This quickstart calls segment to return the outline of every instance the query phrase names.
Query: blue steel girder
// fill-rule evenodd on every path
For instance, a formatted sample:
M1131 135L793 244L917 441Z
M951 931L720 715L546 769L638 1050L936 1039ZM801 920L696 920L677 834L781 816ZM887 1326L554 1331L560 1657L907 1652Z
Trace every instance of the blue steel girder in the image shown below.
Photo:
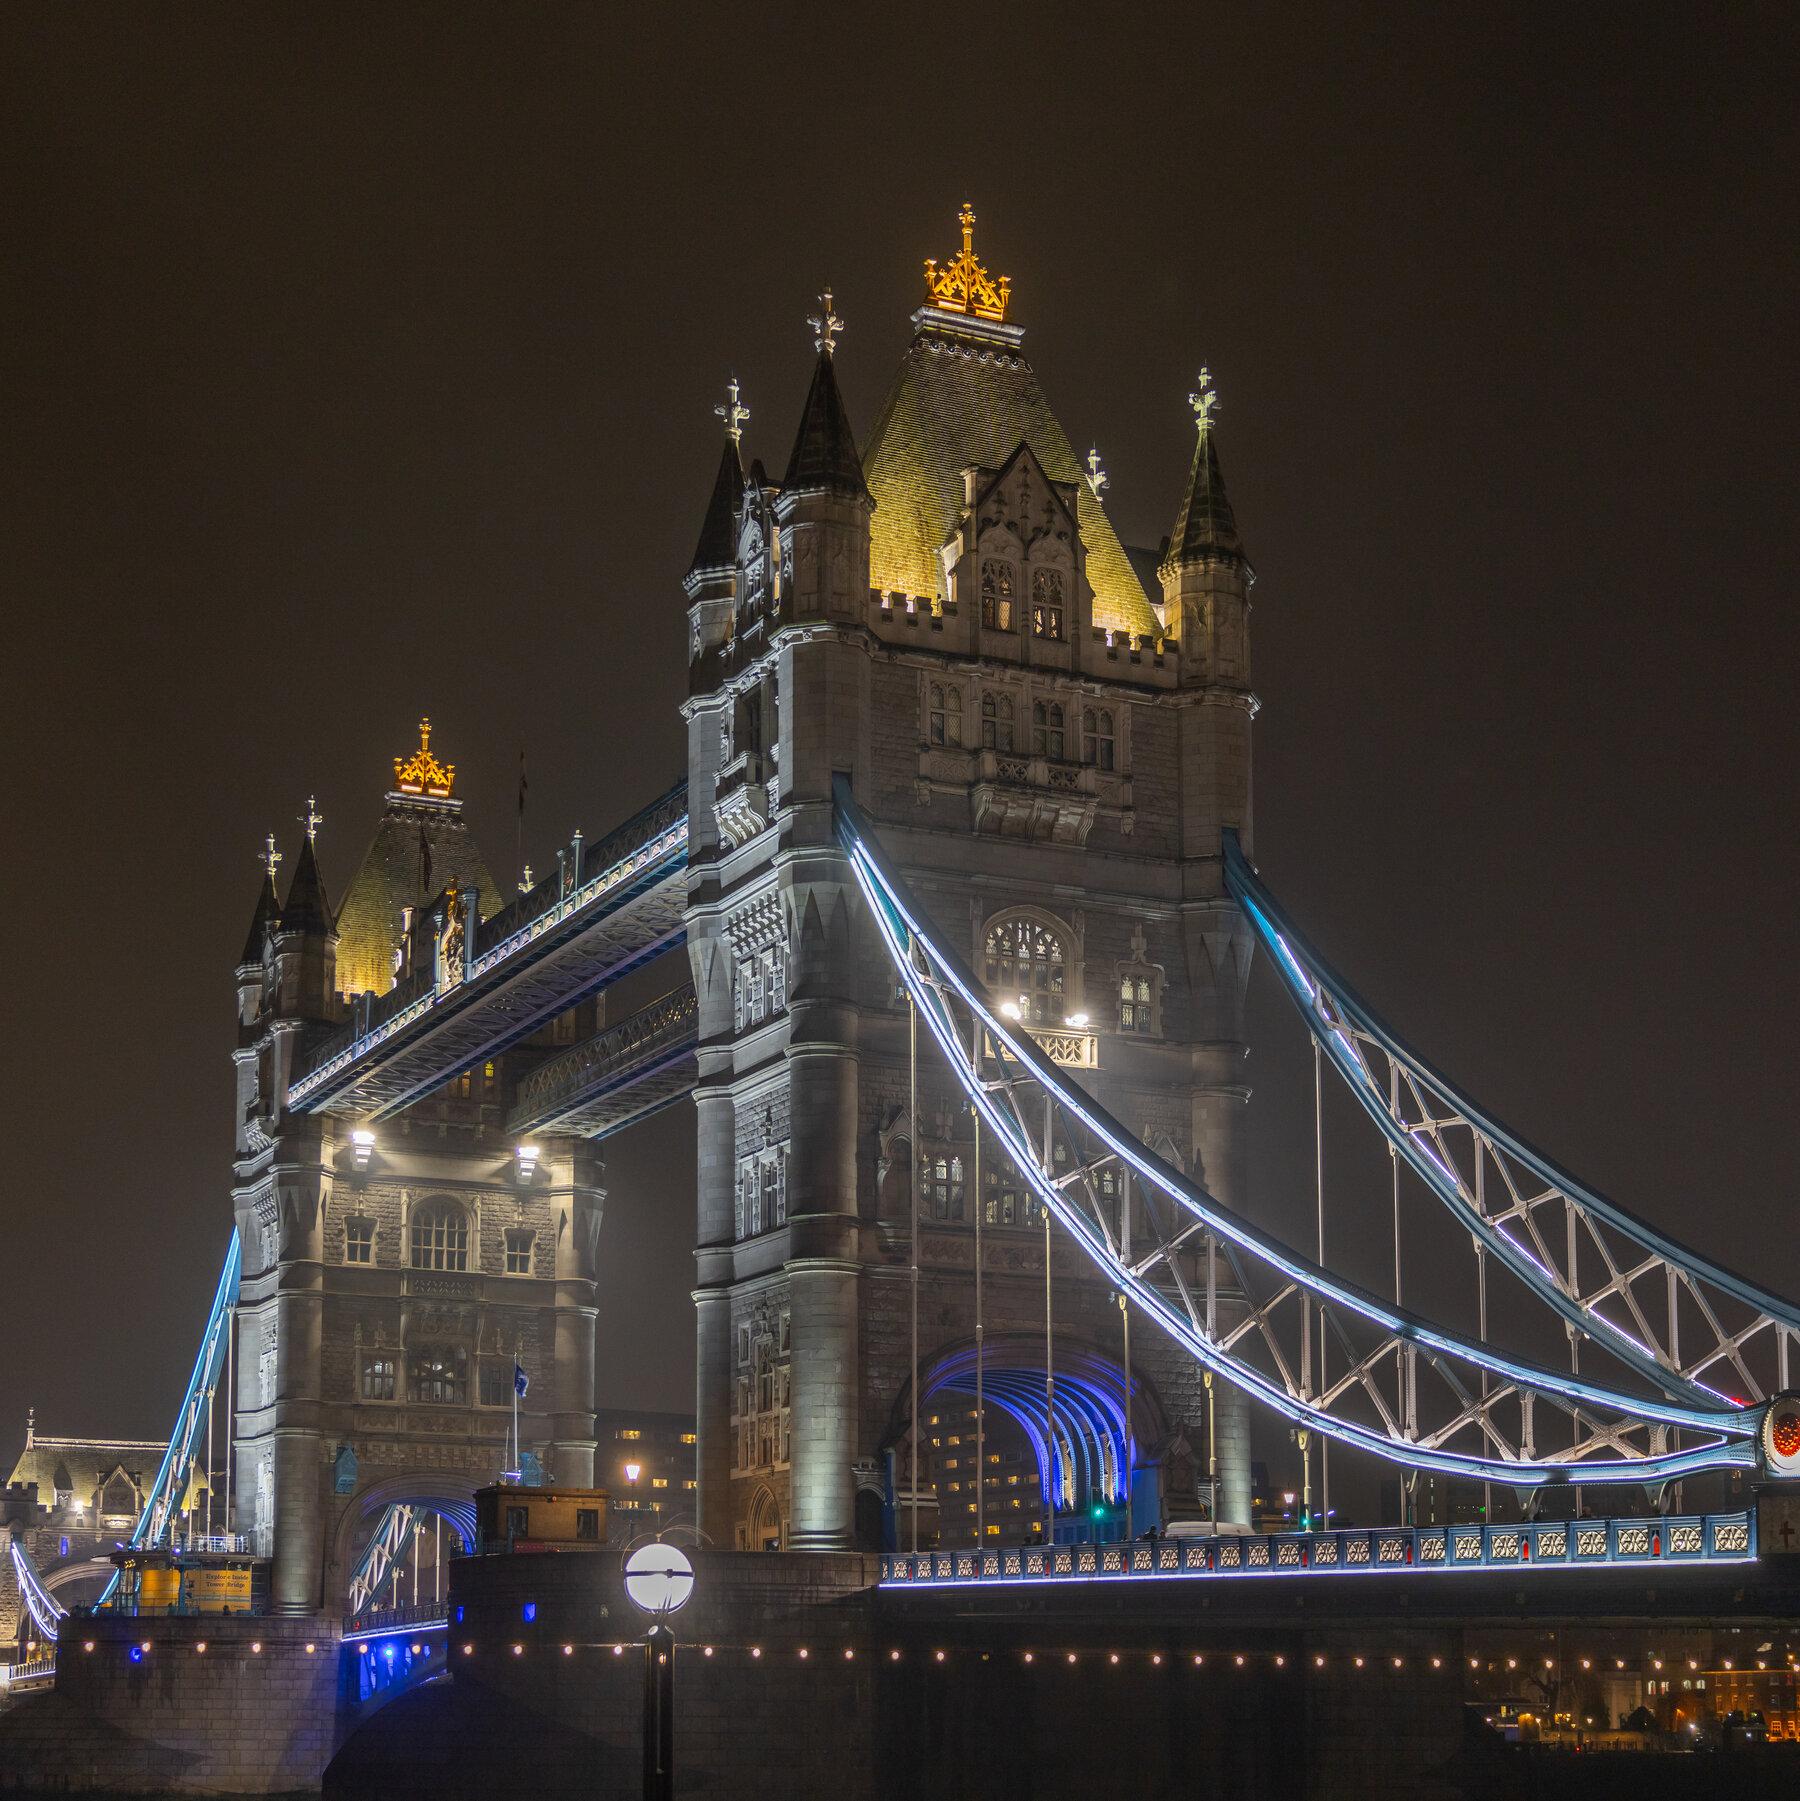
M290 1082L286 1104L295 1112L321 1112L370 1121L386 1118L546 1025L559 1014L640 966L685 943L687 822L682 813L653 844L602 870L569 896L482 954L464 977L443 984L361 1039L353 1038Z
M1578 1333L1674 1395L1761 1403L1768 1391L1745 1354L1767 1333L1775 1343L1774 1388L1788 1388L1790 1341L1800 1330L1800 1308L1686 1246L1573 1177L1484 1110L1401 1041L1313 949L1256 874L1234 832L1225 833L1226 880L1322 1052L1398 1156L1470 1234L1478 1253L1494 1257ZM1745 1393L1726 1397L1717 1386L1722 1365Z
M1237 1215L1141 1143L1043 1053L1030 1033L998 1014L965 964L933 936L924 915L889 864L841 775L836 786L837 834L910 996L977 1113L1078 1248L1197 1360L1292 1421L1404 1466L1528 1486L1550 1480L1656 1482L1713 1466L1753 1466L1763 1411L1721 1399L1628 1392L1508 1354L1439 1327L1337 1277ZM1217 1305L1217 1263L1222 1257L1246 1307L1229 1326ZM1539 1403L1564 1418L1564 1443L1545 1452L1537 1445ZM1155 1248L1135 1255L1128 1240L1132 1183ZM1374 1379L1391 1364L1406 1370L1411 1400L1401 1409ZM1312 1355L1314 1322L1338 1353L1334 1376ZM1699 1435L1703 1443L1670 1450L1671 1429Z
M694 988L689 982L537 1067L521 1081L507 1128L512 1135L541 1130L599 1139L610 1135L689 1095L697 1078L698 1010Z

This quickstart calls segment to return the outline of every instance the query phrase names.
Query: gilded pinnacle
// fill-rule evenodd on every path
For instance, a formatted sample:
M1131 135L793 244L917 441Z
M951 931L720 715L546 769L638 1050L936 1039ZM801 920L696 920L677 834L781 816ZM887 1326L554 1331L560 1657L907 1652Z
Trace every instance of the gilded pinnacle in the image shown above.
M267 837L265 850L258 855L258 860L266 867L271 884L275 882L277 868L284 856L277 850L275 837L272 831Z

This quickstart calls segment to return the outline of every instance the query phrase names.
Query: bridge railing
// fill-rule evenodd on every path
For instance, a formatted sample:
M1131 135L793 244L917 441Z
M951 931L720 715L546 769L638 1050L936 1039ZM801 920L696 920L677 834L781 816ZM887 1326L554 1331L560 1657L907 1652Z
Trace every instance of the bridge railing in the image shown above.
M345 1639L364 1638L416 1628L422 1630L446 1625L448 1617L448 1603L439 1599L384 1608L372 1608L344 1615L343 1634Z
M47 1687L53 1684L56 1672L56 1658L52 1655L10 1665L0 1665L0 1691Z
M1311 1534L1190 1536L1110 1545L1075 1545L885 1554L880 1565L882 1585L911 1587L1066 1580L1150 1578L1254 1578L1326 1573L1364 1574L1504 1570L1512 1574L1616 1566L1754 1562L1758 1553L1755 1514L1738 1514L1415 1527L1384 1527Z
M693 1039L698 1017L697 997L691 983L665 995L634 1014L533 1069L520 1083L513 1118L523 1122L555 1107L560 1102L595 1087L612 1074L628 1068L664 1049Z

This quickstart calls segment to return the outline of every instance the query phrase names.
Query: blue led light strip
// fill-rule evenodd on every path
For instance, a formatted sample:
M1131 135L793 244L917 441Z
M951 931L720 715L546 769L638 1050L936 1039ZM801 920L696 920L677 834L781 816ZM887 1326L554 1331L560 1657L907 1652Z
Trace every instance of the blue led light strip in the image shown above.
M920 910L889 865L851 794L848 779L839 774L835 783L836 831L896 967L965 1093L1039 1197L1090 1259L1195 1358L1293 1422L1407 1467L1512 1483L1568 1476L1586 1482L1655 1482L1717 1466L1754 1466L1761 1412L1729 1403L1637 1398L1547 1367L1532 1365L1443 1330L1333 1276L1236 1215L1140 1143L1045 1056L1030 1035L993 1013L972 974L926 930ZM1555 1398L1582 1419L1603 1414L1618 1416L1599 1425L1598 1440L1627 1453L1616 1460L1587 1457L1489 1456L1450 1450L1439 1443L1380 1432L1335 1414L1224 1349L1118 1254L1100 1228L1073 1205L1063 1187L1043 1173L1040 1158L1015 1115L995 1102L995 1088L970 1067L968 1037L952 1014L952 1000L964 1005L982 1033L1119 1162L1222 1240L1279 1273L1294 1289L1381 1329L1396 1342L1416 1346L1444 1374L1442 1358L1454 1358L1504 1378L1522 1392ZM1631 1456L1622 1435L1651 1423L1699 1431L1713 1442L1678 1452ZM1482 1427L1483 1415L1471 1413L1454 1427Z
M237 1299L241 1269L241 1243L234 1229L203 1337L167 1449L130 1537L131 1548L151 1548L170 1537L179 1511L180 1490L205 1431L209 1399L228 1351L230 1321ZM116 1590L121 1576L116 1571L96 1605L104 1605Z
M1742 1358L1743 1345L1758 1332L1800 1333L1800 1308L1681 1244L1639 1217L1584 1185L1482 1109L1403 1043L1317 953L1264 885L1247 859L1235 831L1224 832L1225 879L1314 1038L1386 1140L1458 1222L1568 1323L1673 1395L1731 1400L1696 1377L1717 1363L1730 1363L1757 1401L1762 1389ZM1669 1293L1683 1286L1712 1337L1698 1358L1678 1359L1672 1334L1665 1328L1662 1344L1632 1291L1635 1283L1668 1271ZM1592 1251L1606 1264L1607 1279L1583 1294L1572 1267L1559 1271L1532 1217L1538 1207L1561 1202L1585 1223ZM1498 1207L1485 1207L1444 1144L1447 1131L1467 1130L1478 1167L1483 1157L1504 1173L1503 1157L1539 1186L1523 1194L1508 1176ZM1420 1119L1398 1117L1362 1047L1374 1047L1404 1078ZM1723 1327L1697 1283L1756 1310L1758 1318L1734 1334ZM1598 1221L1653 1261L1620 1265L1594 1226ZM1608 1300L1632 1313L1632 1328L1620 1324L1599 1309ZM1537 1241L1536 1251L1503 1228L1521 1226Z

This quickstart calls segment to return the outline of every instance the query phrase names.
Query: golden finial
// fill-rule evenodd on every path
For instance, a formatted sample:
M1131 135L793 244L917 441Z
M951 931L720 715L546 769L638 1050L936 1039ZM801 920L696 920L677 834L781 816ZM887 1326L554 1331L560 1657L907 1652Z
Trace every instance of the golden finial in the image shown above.
M821 315L810 317L808 321L815 333L815 348L830 357L834 351L834 336L843 329L843 322L832 310L832 291L828 288L818 297L821 305Z
M323 816L318 813L316 807L316 797L309 795L307 802L307 812L297 818L304 825L309 843L316 843L317 827L323 823Z
M1102 492L1109 484L1109 479L1101 464L1101 459L1097 447L1093 447L1088 454L1086 461L1087 466L1086 479L1096 500L1100 499Z
M735 444L741 445L743 425L751 416L750 409L740 403L740 385L735 376L728 383L729 405L714 406L715 415L726 421L726 431Z
M403 794L423 796L434 799L447 799L453 795L455 767L442 765L429 749L431 726L428 717L420 721L421 744L419 748L410 759L395 758L395 781L397 790Z
M1212 387L1209 371L1204 366L1199 373L1197 391L1189 396L1190 406L1195 410L1197 426L1202 436L1209 430L1211 416L1220 406L1220 396Z
M271 832L267 837L265 850L258 855L258 861L264 864L271 885L275 884L277 867L284 857L276 848L275 835Z
M935 259L926 259L925 268L928 303L943 310L959 312L998 322L1007 322L1010 308L1010 277L1002 276L996 284L973 253L973 227L977 216L967 202L959 214L963 235L963 252L940 272Z

